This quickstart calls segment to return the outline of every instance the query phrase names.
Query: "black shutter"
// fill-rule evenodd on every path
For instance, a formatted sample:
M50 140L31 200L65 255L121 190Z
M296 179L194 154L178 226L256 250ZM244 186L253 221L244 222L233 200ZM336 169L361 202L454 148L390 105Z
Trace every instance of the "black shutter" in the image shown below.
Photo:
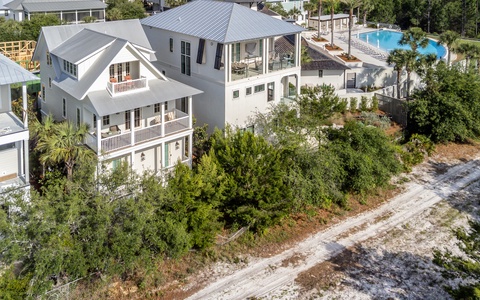
M215 58L214 68L220 70L221 66L221 62L223 50L223 47L224 45L220 43L217 43L217 46Z
M199 64L202 64L203 62L203 57L205 46L205 39L200 39L198 49L197 56L197 60L195 61Z

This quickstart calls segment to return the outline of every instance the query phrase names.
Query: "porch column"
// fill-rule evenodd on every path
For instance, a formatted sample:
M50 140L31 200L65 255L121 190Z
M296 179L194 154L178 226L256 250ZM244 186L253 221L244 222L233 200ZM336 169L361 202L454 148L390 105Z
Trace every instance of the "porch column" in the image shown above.
M189 115L188 113L189 117L189 124L188 128L192 128L193 125L191 124L193 123L192 120L192 113L193 115L192 106L192 96L189 96L188 99L188 107Z
M97 116L96 124L96 128L97 146L97 154L100 154L101 152L101 127L102 121L101 117Z
M269 62L270 56L270 50L271 52L269 45L269 38L265 38L267 39L264 39L264 49L265 55L264 55L266 59L264 65L265 65L264 70L264 74L268 73L269 72L269 68L270 60Z
M15 147L17 147L17 154L20 159L17 163L18 173L18 177L21 177L25 175L24 166L25 157L24 156L25 151L23 143L24 143L24 140L19 141L15 142ZM18 144L18 148L17 146Z
M134 134L135 129L134 124L135 126L135 119L134 121L135 114L134 116L135 109L131 109L133 110L130 110L130 125L131 133L130 131L131 139L131 144L132 146L135 145L135 139Z
M298 33L296 34L295 35L295 57L294 66L296 67L300 65L301 57L300 59L301 51L301 41L300 34Z
M230 82L231 80L231 54L232 44L228 44L224 45L224 66L227 71L228 72L225 72L226 75L225 82Z
M192 159L193 149L193 132L189 134L188 141L188 152L189 166L192 167L192 163L193 163Z
M135 166L135 153L133 150L130 154L130 167L131 171L133 171Z
M60 20L64 21L63 20L63 11L60 11Z
M23 82L22 87L22 94L23 102L22 100L23 108L23 120L24 128L27 129L28 129L28 105L27 107L28 102L27 97L28 97L27 92L27 87L26 82Z
M76 9L75 14L76 24L78 24L78 12Z
M164 137L165 135L165 105L164 101L161 105L161 137ZM163 152L163 148L162 146L162 150ZM163 162L163 158L162 156L162 160Z
M160 153L161 157L160 159L161 163L160 166L160 170L164 170L163 169L165 166L165 143L163 140L161 143L161 149Z
M29 184L29 141L30 140L27 139L23 140L23 149L24 171L26 184Z
M92 15L92 9L90 9L89 14L91 18Z

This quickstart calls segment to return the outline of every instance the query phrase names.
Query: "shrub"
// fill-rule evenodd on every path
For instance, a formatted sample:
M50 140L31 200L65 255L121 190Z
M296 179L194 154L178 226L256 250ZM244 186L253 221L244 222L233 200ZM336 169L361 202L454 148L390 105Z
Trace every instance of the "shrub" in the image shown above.
M362 111L360 116L362 121L365 125L371 125L380 128L384 130L389 128L391 124L391 123L390 119L386 116L380 116L373 112L370 112Z
M406 170L410 170L412 166L416 165L424 161L425 157L430 156L435 150L435 146L433 142L425 136L417 134L413 134L405 145L403 145L403 150L401 154L401 158L403 163Z
M357 98L353 97L351 97L350 100L350 106L349 104L350 112L352 112L353 113L357 111L358 103L358 102Z
M360 111L365 112L363 111L367 111L369 110L368 105L368 98L365 96L361 96L360 109Z
M372 105L371 106L371 110L374 112L378 111L379 107L379 99L375 96L377 95L374 95L371 100Z

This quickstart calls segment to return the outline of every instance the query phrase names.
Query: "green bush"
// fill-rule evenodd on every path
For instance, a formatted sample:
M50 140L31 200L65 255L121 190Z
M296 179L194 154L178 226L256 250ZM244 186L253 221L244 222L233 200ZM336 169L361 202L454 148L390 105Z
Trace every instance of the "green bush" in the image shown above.
M350 102L349 109L350 107L350 112L355 113L353 112L357 112L358 105L358 101L357 98L353 97L350 98Z
M361 96L360 107L360 111L363 112L368 111L369 109L368 102L368 98L365 96Z
M375 96L377 95L374 95L371 100L372 102L371 110L374 112L378 111L379 107L379 99Z
M410 170L412 166L416 165L424 161L425 157L430 156L435 150L435 146L433 142L425 136L417 134L413 134L407 143L403 145L403 150L401 154L401 158L403 163L406 170Z

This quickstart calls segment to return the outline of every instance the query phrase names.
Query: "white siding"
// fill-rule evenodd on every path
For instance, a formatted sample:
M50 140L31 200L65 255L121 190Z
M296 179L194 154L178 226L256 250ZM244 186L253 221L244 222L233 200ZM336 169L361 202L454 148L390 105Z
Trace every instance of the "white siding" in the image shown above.
M0 112L7 112L11 110L11 103L10 105L11 98L11 94L10 85L4 85L0 86Z
M18 177L19 163L18 147L20 142L16 142L15 144L15 148L11 148L3 150L0 150L0 177L16 173Z

